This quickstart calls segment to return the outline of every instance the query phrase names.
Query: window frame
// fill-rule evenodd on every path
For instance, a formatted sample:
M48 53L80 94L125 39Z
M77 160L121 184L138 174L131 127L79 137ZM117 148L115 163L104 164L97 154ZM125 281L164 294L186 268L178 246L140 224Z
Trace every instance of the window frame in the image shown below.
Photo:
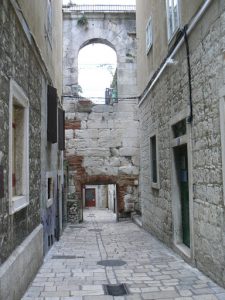
M9 201L9 214L11 215L29 205L29 100L22 88L12 79L10 81L9 111L9 149L8 153L9 165L8 183ZM13 109L15 104L19 105L24 109L23 118L24 125L23 128L23 137L22 144L23 142L22 148L23 146L22 153L22 161L23 159L22 166L22 195L17 195L13 196L13 139Z
M52 27L53 19L53 13L52 4L52 0L47 0L47 17L46 32L47 38L49 42L51 49L52 47L52 41L53 35L52 37L53 31L52 31L53 29L53 25Z
M55 192L54 189L55 185L54 181L55 175L54 177L54 172L46 172L46 208L48 208L53 205L54 201L54 196ZM49 184L49 180L51 180L50 193L50 197L48 197L49 191L48 186L49 188L48 182Z
M153 32L152 17L150 17L147 23L146 28L146 53L147 55L150 51L152 47L153 43ZM149 34L150 32L150 36Z
M172 2L173 11L172 18L173 30L174 31L170 32L170 28L169 23L170 25L169 19L170 21L169 10L169 2L170 0L166 0L166 8L167 24L167 32L168 42L170 43L173 38L179 29L180 27L180 0L177 0L177 13L178 23L177 28L175 28L174 19L174 0L171 0Z
M150 173L151 187L154 189L158 189L160 188L159 179L159 162L158 145L158 135L156 132L152 134L151 135L149 139L149 143L150 143L149 147L150 151ZM152 143L152 139L155 138L155 145L156 163L156 177L157 179L155 183L153 180L153 158Z

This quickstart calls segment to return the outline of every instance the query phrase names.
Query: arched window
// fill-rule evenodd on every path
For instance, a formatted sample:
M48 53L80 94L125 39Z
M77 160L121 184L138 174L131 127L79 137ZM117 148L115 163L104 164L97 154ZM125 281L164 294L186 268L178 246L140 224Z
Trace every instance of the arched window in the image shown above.
M117 90L117 78L116 74L117 58L115 50L108 46L104 44L98 43L92 43L82 48L79 53L78 58L78 81L80 88L80 95L91 100L96 104L100 104L104 103L109 104L109 97L117 98L116 92Z

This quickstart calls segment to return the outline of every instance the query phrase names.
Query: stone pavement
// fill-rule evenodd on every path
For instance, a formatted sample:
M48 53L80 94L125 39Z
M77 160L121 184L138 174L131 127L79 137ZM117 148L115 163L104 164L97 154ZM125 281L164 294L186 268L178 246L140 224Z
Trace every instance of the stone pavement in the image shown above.
M196 269L185 263L180 257L138 226L130 221L116 222L114 214L107 210L86 209L84 213L84 223L75 225L68 225L59 242L55 243L45 259L44 263L30 287L22 299L23 300L104 300L112 299L119 300L143 300L148 299L167 300L171 299L180 300L225 300L225 291ZM118 283L126 283L129 292L127 296L114 296L104 295L103 284L115 284ZM96 262L107 259L119 259L126 262L124 266L110 267L103 267Z

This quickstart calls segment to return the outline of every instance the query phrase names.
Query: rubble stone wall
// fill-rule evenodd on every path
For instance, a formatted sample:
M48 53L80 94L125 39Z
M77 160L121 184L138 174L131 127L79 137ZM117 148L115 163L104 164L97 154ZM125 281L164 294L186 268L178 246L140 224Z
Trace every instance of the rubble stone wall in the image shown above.
M82 189L85 184L117 184L118 212L120 216L128 214L135 209L140 210L138 199L139 153L138 131L139 123L137 104L137 100L129 98L137 96L136 61L135 12L128 12L124 13L118 12L111 13L85 12L87 23L83 26L78 25L78 21L82 14L73 10L64 12L64 21L63 79L64 107L66 114L66 158L69 164L69 204L74 212L76 205L82 201ZM118 102L111 105L95 105L89 101L76 99L76 86L78 82L78 56L80 49L86 45L97 42L105 44L113 48L117 55L117 72Z
M40 203L39 205L41 163L40 159L41 131L41 104L42 82L42 73L38 62L28 42L21 26L9 1L0 1L0 37L1 41L0 46L0 127L0 164L3 168L4 192L3 198L0 198L0 265L7 259L12 252L40 223ZM14 214L9 215L8 182L9 160L8 154L9 148L9 111L10 81L11 77L23 90L29 99L29 196L29 205Z
M117 184L118 190L118 211L121 215L136 210L140 210L138 198L139 153L138 134L138 128L139 124L137 110L137 101L126 101L117 103L113 106L105 105L94 105L90 102L89 112L87 112L87 105L86 101L70 101L64 102L64 108L66 112L66 155L70 169L69 190L69 199L78 203L82 198L82 189L85 184ZM86 112L82 112L82 105L84 105ZM74 209L75 202L72 208Z
M221 132L220 123L220 102L225 100L225 91L224 87L225 81L225 58L224 54L225 44L225 22L224 3L216 0L212 4L189 37L192 81L193 107L193 121L190 127L190 145L192 150L188 152L188 159L192 159L192 171L189 175L189 179L192 178L193 206L190 211L193 222L193 231L191 243L193 254L193 261L199 268L223 285L225 281L224 267L225 263L225 251L224 244L225 240L224 225L224 200L221 138L223 139L224 132ZM173 176L172 169L173 153L171 135L171 121L181 112L186 112L186 118L189 114L189 94L186 51L184 44L180 50L174 58L177 64L167 67L145 100L140 107L140 129L141 135L140 150L140 188L144 227L149 230L166 243L173 246L174 240L173 232L174 226L174 218L172 208L173 196L172 192L173 188L172 181ZM159 180L160 190L151 187L150 176L150 137L153 132L157 132L158 138Z

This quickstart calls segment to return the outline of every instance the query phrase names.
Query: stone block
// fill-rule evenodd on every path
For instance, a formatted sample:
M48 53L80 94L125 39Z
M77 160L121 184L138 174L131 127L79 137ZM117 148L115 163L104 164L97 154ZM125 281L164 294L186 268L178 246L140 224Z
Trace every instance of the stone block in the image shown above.
M39 225L24 241L21 245L17 247L8 259L0 268L0 299L8 300L15 299L21 299L30 282L31 282L42 263L43 257L43 229L42 225ZM23 280L20 279L23 278Z
M66 130L65 131L65 139L73 139L74 136L73 131L72 129L68 129Z
M120 157L121 156L137 156L139 152L139 148L136 148L132 147L134 148L125 147L121 147L119 150Z
M139 169L137 167L131 166L121 166L123 167L119 167L119 174L135 175L138 175L139 173Z

